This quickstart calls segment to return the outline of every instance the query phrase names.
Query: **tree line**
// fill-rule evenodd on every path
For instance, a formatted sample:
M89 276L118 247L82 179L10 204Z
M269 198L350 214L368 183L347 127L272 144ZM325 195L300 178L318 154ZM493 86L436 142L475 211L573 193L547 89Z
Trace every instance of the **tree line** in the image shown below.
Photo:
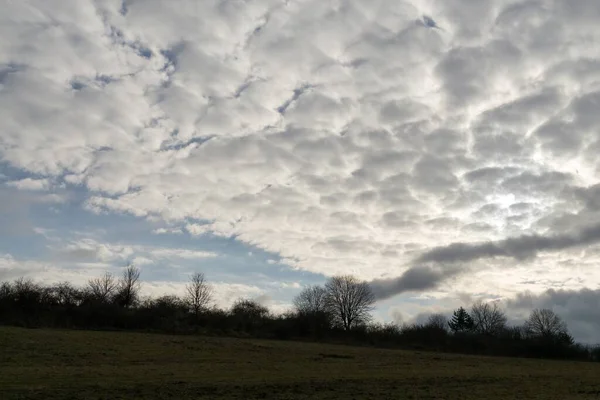
M0 324L35 328L39 327L89 329L137 330L184 334L199 334L265 338L287 340L305 340L385 347L492 355L600 361L600 346L592 347L576 343L563 320L550 309L534 309L523 326L508 326L506 314L496 302L477 302L468 309L458 308L449 320L444 314L431 314L425 323L400 325L392 323L373 323L372 313L376 298L369 284L350 275L332 277L322 286L310 286L305 288L294 298L292 310L278 316L263 305L251 299L238 298L229 309L220 309L213 304L213 288L202 273L193 273L181 296L164 296L142 299L141 294L140 269L129 265L119 278L109 273L88 281L84 287L77 287L67 282L50 285L43 285L24 278L0 284Z

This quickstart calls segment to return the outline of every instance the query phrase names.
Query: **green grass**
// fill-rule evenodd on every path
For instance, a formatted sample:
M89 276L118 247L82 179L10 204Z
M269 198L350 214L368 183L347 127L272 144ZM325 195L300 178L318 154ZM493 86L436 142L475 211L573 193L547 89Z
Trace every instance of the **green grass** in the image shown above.
M394 350L387 350L307 343L131 333L0 328L0 399L186 399L441 399L600 399L600 364L466 356Z

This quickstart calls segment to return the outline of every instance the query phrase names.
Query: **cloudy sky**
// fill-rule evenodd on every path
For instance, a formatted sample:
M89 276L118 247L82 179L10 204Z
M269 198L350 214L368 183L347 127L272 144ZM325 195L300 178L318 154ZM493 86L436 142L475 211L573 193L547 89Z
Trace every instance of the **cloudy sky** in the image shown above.
M501 299L515 321L535 306L552 307L568 321L577 339L600 343L600 3L596 0L191 0L0 0L0 273L0 280L26 275L41 281L70 280L79 284L107 270L115 272L131 262L142 268L146 294L178 293L191 271L203 271L216 286L218 303L225 306L238 296L256 297L276 309L284 309L303 286L321 282L333 274L351 274L373 282L380 300L376 313L378 320L409 320L424 312L445 311L477 299Z

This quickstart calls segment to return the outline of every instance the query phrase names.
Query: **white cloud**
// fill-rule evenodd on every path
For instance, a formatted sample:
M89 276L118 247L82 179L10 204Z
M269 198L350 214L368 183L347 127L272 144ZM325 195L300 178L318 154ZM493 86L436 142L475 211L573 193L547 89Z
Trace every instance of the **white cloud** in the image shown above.
M212 252L200 251L181 248L167 247L158 247L133 244L113 243L107 243L88 238L83 238L65 243L59 242L50 246L56 260L80 263L95 262L111 262L124 263L131 262L137 265L153 264L156 261L162 261L171 262L175 260L197 260L217 257L216 253Z
M281 288L288 289L286 288L297 289L301 289L302 287L302 285L298 282L279 282L278 284Z
M503 1L462 2L457 0L342 2L257 0L252 2L185 1L131 0L121 13L121 3L82 0L67 6L59 1L9 2L0 20L0 65L0 157L2 161L41 178L11 185L45 190L44 180L86 188L88 209L95 212L127 213L168 223L157 234L185 232L232 237L276 254L296 268L324 274L352 273L366 279L399 276L421 251L448 244L502 239L524 233L539 234L577 230L600 219L594 188L600 181L598 118L600 31L594 22L600 11L596 1ZM439 290L450 291L478 290L510 295L518 281L535 277L526 289L541 291L549 281L581 287L600 284L600 274L589 268L584 282L571 282L567 276L580 264L598 262L598 254L569 249L522 261L479 260L472 275L457 277ZM82 243L71 255L86 262L130 258L139 248ZM423 23L423 15L429 15L442 30Z
M32 279L37 282L46 284L50 284L64 281L68 281L76 285L83 285L91 278L96 276L111 267L110 265L101 263L83 263L76 269L68 269L53 263L33 260L22 259L18 259L9 254L0 254L0 282L11 281L22 277Z
M150 249L148 252L151 256L164 259L173 258L179 258L192 260L197 259L213 258L217 256L217 254L212 252L198 251L191 250L187 249L169 248L168 249Z
M154 230L151 232L158 235L167 234L171 234L178 235L183 234L183 231L179 228L158 228Z
M16 181L12 181L6 182L7 185L18 188L18 189L35 191L48 190L50 186L50 182L46 179L38 179L26 178L21 180Z

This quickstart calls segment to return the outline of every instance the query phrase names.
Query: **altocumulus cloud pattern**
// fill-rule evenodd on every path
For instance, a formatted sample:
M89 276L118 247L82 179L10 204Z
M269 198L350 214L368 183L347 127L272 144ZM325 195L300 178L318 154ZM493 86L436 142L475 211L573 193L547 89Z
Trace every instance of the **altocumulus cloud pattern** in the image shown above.
M12 215L23 201L54 207L76 193L85 212L113 218L130 217L161 224L160 236L224 237L276 255L286 268L326 275L349 273L374 282L380 298L421 291L430 309L441 309L468 297L504 298L517 312L522 302L560 303L576 336L590 341L598 319L578 301L575 326L569 319L569 302L585 288L586 304L598 304L600 248L600 26L600 3L595 0L420 0L253 0L160 1L156 0L3 0L0 21L0 156L3 163L2 214ZM17 260L8 253L0 261L3 272L20 265L62 276L57 254L109 264L134 255L149 264L168 255L174 248L122 247L85 236L61 243L45 232L52 256L42 260ZM215 258L213 253L188 253L192 259ZM39 235L45 230L31 226Z

